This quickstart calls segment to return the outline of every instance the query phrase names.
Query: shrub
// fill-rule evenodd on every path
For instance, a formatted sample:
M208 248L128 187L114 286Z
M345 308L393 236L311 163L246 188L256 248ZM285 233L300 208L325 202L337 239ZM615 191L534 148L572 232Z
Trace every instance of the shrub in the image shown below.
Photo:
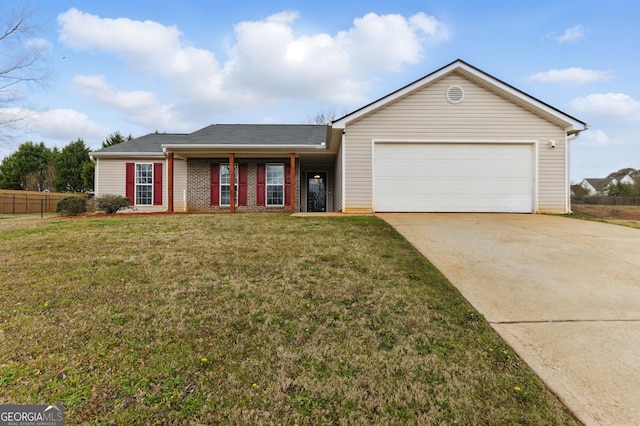
M87 213L94 213L96 210L96 205L95 198L89 198L86 205L87 207Z
M106 194L95 198L95 206L97 211L102 211L108 214L112 214L123 208L129 207L131 204L129 198L118 195Z
M69 196L59 200L56 206L56 212L63 215L70 216L75 216L86 213L86 204L87 200L83 197L73 196Z

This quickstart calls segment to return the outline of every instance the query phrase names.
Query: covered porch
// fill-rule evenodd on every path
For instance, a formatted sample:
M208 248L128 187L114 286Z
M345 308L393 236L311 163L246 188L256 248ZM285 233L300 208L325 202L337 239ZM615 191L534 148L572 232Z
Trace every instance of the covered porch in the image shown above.
M335 155L315 147L303 146L294 151L290 147L245 147L212 147L202 145L168 144L163 146L167 164L167 212L174 213L176 204L182 205L185 212L224 212L228 213L247 212L334 212L334 202L333 198ZM186 164L186 176L176 177L176 162ZM182 197L178 204L174 201L176 197Z

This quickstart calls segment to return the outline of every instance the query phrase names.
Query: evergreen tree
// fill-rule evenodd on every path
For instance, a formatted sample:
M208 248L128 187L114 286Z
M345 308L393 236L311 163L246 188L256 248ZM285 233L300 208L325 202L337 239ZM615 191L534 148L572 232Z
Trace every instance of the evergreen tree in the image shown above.
M32 142L24 142L16 152L9 156L4 158L0 166L0 189L25 190L44 191L51 190L55 174L55 168L54 166L57 150L53 151L46 147L43 142L36 144Z
M125 142L126 141L133 139L133 138L130 133L127 137L123 137L120 133L121 132L116 132L109 135L106 140L102 142L102 148L104 148Z
M90 163L89 152L91 151L85 145L83 139L79 139L69 144L62 149L56 159L56 177L54 183L55 190L59 192L87 192L90 188L85 185L82 177L84 164Z

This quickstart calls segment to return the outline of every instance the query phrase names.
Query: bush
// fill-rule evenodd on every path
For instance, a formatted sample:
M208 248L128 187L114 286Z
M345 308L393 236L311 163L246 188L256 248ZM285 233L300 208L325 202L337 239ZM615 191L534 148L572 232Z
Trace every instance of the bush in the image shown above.
M86 205L87 199L83 197L73 196L69 196L59 200L56 206L56 212L63 215L70 216L75 216L86 213Z
M95 206L97 211L102 211L108 214L112 214L118 211L123 208L129 207L132 204L129 198L118 195L106 194L95 198Z

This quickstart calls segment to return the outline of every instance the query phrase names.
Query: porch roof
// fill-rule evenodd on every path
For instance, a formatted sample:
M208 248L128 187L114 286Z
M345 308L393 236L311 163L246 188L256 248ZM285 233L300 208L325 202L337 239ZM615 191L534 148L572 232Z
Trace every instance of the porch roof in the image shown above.
M305 152L310 153L327 153L327 143L331 127L325 125L215 124L206 127L190 134L150 134L92 152L93 158L112 157L157 156L169 151L185 157L192 156L200 157L231 152L236 152L243 156L255 155L268 156Z

